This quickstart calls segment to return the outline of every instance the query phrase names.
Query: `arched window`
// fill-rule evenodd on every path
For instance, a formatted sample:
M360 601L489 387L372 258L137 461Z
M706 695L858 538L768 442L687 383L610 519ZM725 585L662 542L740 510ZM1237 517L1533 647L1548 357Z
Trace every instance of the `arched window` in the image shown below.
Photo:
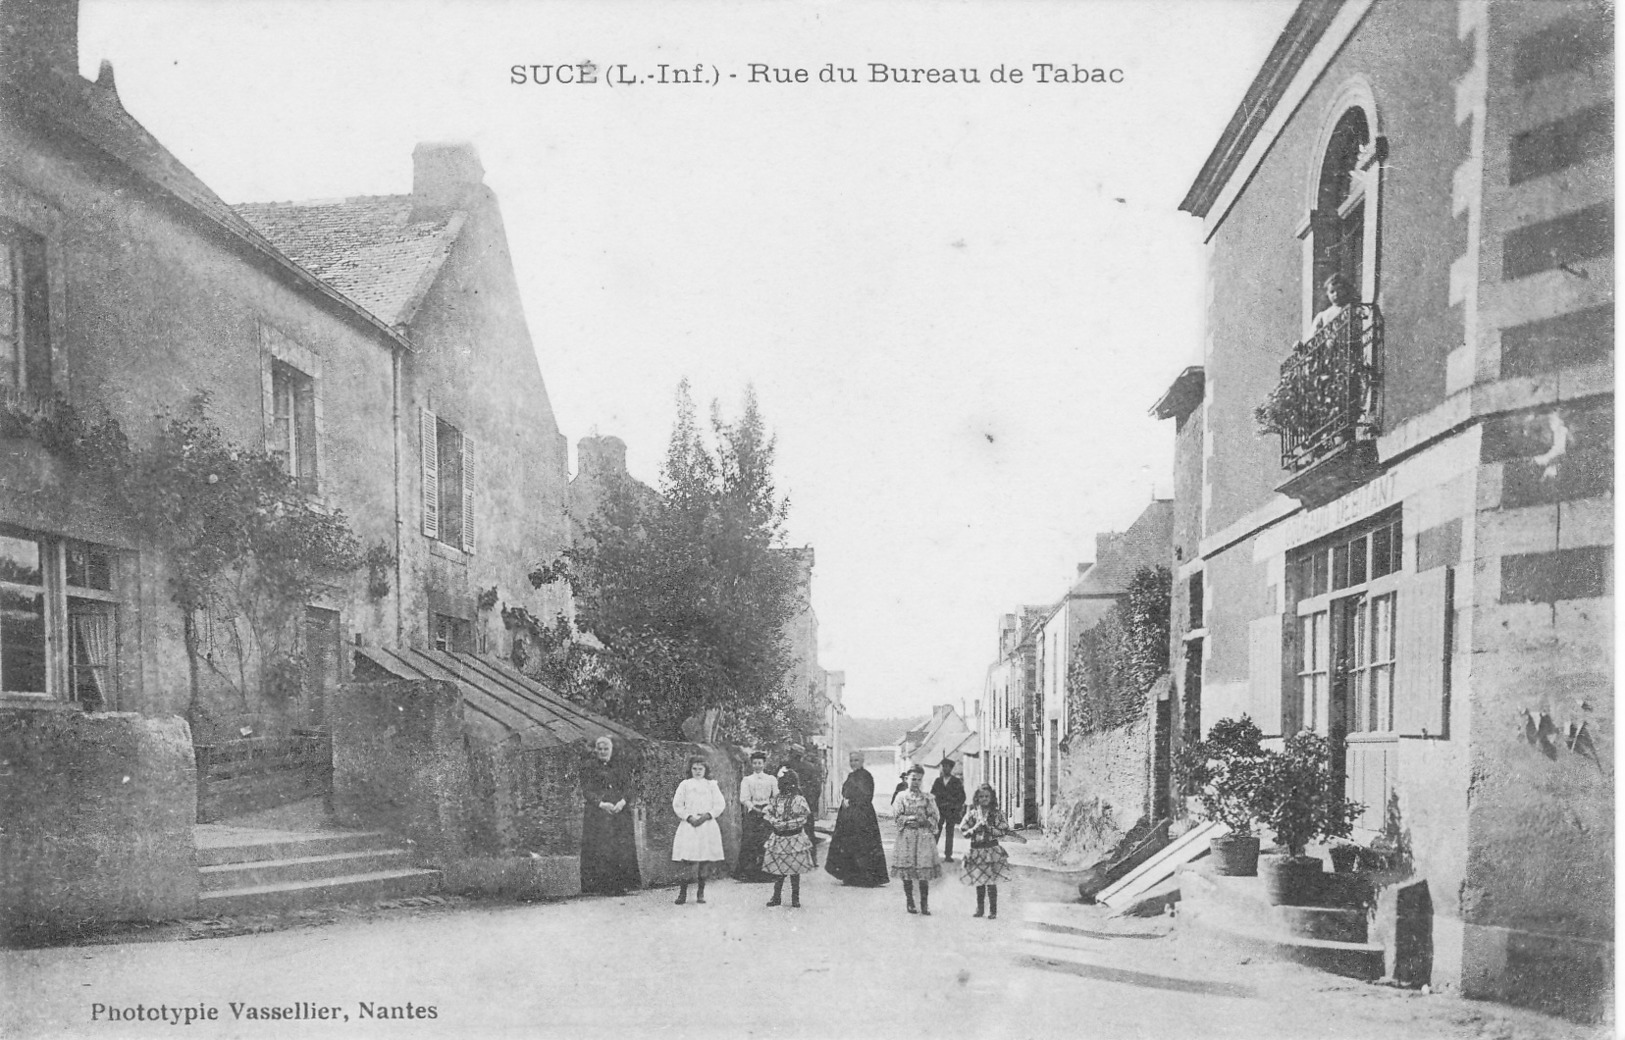
M1365 114L1360 108L1351 108L1338 120L1321 165L1312 233L1313 287L1319 292L1331 275L1342 275L1352 287L1356 300L1368 299L1364 291L1365 179L1360 172L1360 160L1371 139ZM1326 306L1330 301L1317 299L1317 308Z
M1310 333L1331 303L1325 292L1328 278L1341 275L1349 290L1344 303L1375 303L1378 295L1378 258L1382 169L1386 154L1386 140L1381 136L1374 96L1368 83L1357 77L1345 84L1327 105L1306 192L1308 214L1298 233L1303 242L1303 314L1305 335Z

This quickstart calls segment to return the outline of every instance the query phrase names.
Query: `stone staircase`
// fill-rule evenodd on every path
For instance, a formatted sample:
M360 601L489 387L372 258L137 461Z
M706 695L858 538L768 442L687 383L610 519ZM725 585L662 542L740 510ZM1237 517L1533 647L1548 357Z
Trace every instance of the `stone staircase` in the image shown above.
M436 870L414 868L409 850L399 847L384 833L334 830L306 831L271 830L210 824L195 827L200 880L199 913L210 917L274 912L340 902L367 903L432 893L439 887L441 874Z
M1328 875L1321 906L1282 906L1269 903L1262 878L1221 876L1212 872L1210 864L1203 861L1178 871L1181 926L1204 932L1258 955L1290 961L1344 976L1370 981L1384 975L1384 947L1369 941L1369 917L1357 884L1349 884L1350 875Z

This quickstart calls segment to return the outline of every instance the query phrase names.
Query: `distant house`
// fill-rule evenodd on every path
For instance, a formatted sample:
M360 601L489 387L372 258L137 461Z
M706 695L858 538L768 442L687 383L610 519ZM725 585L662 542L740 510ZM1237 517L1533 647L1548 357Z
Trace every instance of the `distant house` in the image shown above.
M1130 581L1141 568L1166 565L1173 510L1172 500L1155 500L1146 507L1125 532L1106 532L1096 536L1095 562L1080 568L1080 577L1044 619L1037 641L1037 698L1043 709L1037 738L1038 808L1040 819L1045 820L1060 796L1060 747L1072 728L1066 684L1077 638L1100 622L1110 609L1126 597Z

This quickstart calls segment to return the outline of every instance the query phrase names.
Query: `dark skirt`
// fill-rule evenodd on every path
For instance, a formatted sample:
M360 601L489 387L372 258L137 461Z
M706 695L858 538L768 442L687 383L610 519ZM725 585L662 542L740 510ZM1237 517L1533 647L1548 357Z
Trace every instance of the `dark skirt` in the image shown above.
M619 814L606 813L594 803L584 807L580 863L581 890L585 894L622 895L628 890L641 888L634 833L633 811L630 805Z
M771 831L763 815L758 812L747 812L742 820L739 851L733 876L738 881L750 883L773 881L776 877L763 870L764 848Z
M871 803L854 804L841 807L826 856L825 870L848 885L870 887L888 884L889 876L877 816Z

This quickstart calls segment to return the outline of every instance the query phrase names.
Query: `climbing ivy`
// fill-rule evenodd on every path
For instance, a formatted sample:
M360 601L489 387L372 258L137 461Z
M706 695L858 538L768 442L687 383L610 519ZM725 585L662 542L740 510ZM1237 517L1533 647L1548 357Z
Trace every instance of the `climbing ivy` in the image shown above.
M1114 730L1144 717L1148 709L1147 694L1157 679L1167 672L1171 593L1171 574L1166 566L1141 567L1130 580L1125 597L1096 625L1081 634L1075 642L1066 680L1067 702L1072 733L1090 733Z

